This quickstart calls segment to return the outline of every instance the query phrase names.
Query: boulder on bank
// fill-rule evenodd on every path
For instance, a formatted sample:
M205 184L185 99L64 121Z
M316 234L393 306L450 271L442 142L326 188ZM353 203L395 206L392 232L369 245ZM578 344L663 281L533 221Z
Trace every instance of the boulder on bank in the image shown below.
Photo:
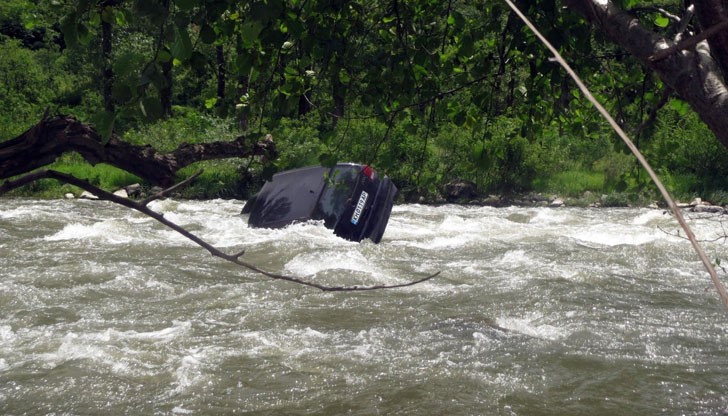
M97 196L87 191L83 191L80 196L81 199L85 199L94 200L100 199Z
M122 198L128 198L129 196L126 190L122 188L112 193L115 195Z
M726 214L726 210L724 207L712 205L696 205L691 208L691 212L704 213Z
M136 183L126 186L124 189L129 197L133 197L135 198L140 196L142 192L142 188L140 184Z
M460 179L454 179L443 186L443 197L449 202L454 202L472 199L477 197L476 185L471 181Z

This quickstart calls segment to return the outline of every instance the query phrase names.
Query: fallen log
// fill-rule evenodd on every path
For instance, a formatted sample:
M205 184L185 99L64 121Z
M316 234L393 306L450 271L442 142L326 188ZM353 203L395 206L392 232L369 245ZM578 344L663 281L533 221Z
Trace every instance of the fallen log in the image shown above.
M175 182L175 175L179 170L196 162L207 160L261 156L271 160L277 158L277 151L271 136L267 135L264 140L254 141L243 135L234 140L195 144L182 144L176 149L167 153L162 153L150 146L132 145L113 134L106 142L92 125L80 122L74 116L60 116L45 117L37 124L13 139L0 143L0 179L5 179L32 171L52 163L65 153L76 152L92 165L106 163L136 175L152 184L164 187L169 186Z

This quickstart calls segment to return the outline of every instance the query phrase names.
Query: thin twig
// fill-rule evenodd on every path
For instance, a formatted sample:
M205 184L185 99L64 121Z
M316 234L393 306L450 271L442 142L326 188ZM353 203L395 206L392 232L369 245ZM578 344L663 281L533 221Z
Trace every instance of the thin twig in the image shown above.
M685 39L667 48L662 49L648 58L652 62L656 62L665 59L678 52L684 50L694 47L699 43L727 28L728 28L728 20L725 20L695 35Z
M509 0L504 0L508 5L524 22L529 28L553 54L555 58L571 77L584 95L596 108L630 149L657 187L689 239L703 264L710 275L712 281L724 305L728 310L728 293L719 278L715 269L687 223L676 203L650 165L628 136L616 122L605 108L594 97L580 78L559 53L537 29L523 13Z
M400 284L390 285L362 286L328 286L312 282L299 277L275 273L264 270L253 264L239 259L245 251L230 255L221 251L199 237L173 222L168 220L161 214L147 207L149 200L138 202L118 196L92 185L88 182L68 174L52 170L40 170L11 181L6 181L0 188L0 195L12 190L40 179L50 178L74 185L95 195L101 200L109 201L137 211L152 218L177 232L206 250L214 256L238 265L275 280L282 280L327 291L349 292L354 291L365 291L400 288L415 285L431 279L439 275L439 271L414 281ZM184 181L155 195L157 197L163 196L185 184L187 184L202 172L198 172L195 176Z
M646 6L642 7L636 7L628 10L633 13L645 11L650 12L655 12L660 14L666 18L676 23L679 23L683 20L678 16L671 13L665 9L657 6Z
M140 205L145 206L153 201L164 197L170 194L174 191L182 188L188 185L203 173L203 169L194 174L183 181L176 184L153 195L139 202Z

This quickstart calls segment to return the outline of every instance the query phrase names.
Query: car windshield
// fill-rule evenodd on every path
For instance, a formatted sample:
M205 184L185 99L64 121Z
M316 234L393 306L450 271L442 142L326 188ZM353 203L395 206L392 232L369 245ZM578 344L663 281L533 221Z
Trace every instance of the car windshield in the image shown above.
M337 166L325 180L326 184L318 204L318 209L327 226L335 226L348 205L351 205L351 201L361 170L361 166Z

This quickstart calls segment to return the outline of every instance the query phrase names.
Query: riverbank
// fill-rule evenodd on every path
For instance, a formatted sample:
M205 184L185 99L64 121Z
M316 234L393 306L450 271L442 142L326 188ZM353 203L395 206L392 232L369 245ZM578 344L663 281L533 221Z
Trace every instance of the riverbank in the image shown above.
M442 195L406 199L401 195L398 203L413 203L436 206L449 204L469 206L487 206L500 208L507 207L547 207L554 208L569 207L592 208L637 208L641 207L657 209L667 209L666 201L648 197L644 194L626 193L596 194L588 191L579 197L567 197L552 193L529 192L525 193L514 193L506 195L497 195L491 194L486 196L470 195L468 197L448 198ZM679 208L696 212L720 214L728 214L728 204L718 204L696 197L687 202L675 199ZM112 191L117 196L134 199L143 199L162 191L161 187L150 187L135 183ZM79 198L84 199L98 199L92 194L84 190L83 192L65 192L62 198L69 199ZM170 195L174 198L190 200L197 200L216 199L211 198L187 195L183 189ZM246 199L244 198L221 198L225 199ZM46 199L59 199L59 196Z
M440 205L447 204L500 207L514 206L523 207L580 207L589 208L612 207L643 207L666 208L666 204L658 193L648 187L638 190L616 191L599 191L592 187L577 186L573 183L564 183L562 187L555 186L522 192L498 193L483 193L470 181L455 179L424 194L408 190L403 184L396 203L415 203L429 205ZM204 166L205 170L194 182L173 194L174 198L192 200L221 199L247 199L262 186L263 179L250 174L241 175L239 166L223 161ZM87 164L80 163L68 166L61 164L55 168L88 180L91 184L110 192L119 192L122 196L142 199L159 192L161 188L145 184L136 177L111 166L101 165L93 167ZM48 199L91 197L79 188L50 179L37 181L5 195ZM728 206L728 193L722 190L708 190L702 195L684 191L671 191L682 208L694 208L711 212L723 212Z

